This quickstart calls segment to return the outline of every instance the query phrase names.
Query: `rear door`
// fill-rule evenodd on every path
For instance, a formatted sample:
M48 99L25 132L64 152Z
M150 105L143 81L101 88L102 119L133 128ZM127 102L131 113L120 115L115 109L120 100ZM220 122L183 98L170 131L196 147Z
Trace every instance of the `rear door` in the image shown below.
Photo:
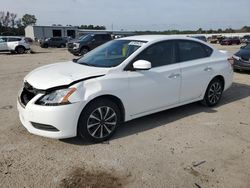
M9 36L7 45L9 50L15 50L16 46L18 46L20 41L21 41L21 38L15 37L10 37Z
M105 36L107 35L99 34L95 34L93 38L92 47L93 49L105 43L106 41L107 43L107 40Z
M50 38L48 42L50 47L56 47L57 45L57 38Z
M211 78L213 70L211 65L212 59L208 57L212 54L212 49L204 44L195 41L187 40L177 40L178 52L178 62L180 62L181 75L182 75L181 83L180 102L185 102L197 99L202 95L207 86L207 84Z

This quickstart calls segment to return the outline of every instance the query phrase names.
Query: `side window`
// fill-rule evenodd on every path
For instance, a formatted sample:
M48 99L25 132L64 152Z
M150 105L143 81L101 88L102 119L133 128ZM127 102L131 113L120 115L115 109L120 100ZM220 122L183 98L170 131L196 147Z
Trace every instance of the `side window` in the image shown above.
M21 38L14 38L10 37L9 39L8 37L8 42L12 42L21 41Z
M111 39L110 35L103 35L102 37L104 41L109 40Z
M2 43L7 42L7 38L0 38L0 43Z
M95 41L103 41L103 39L102 35L95 35L94 37Z
M178 41L179 57L179 62L187 61L192 60L203 58L210 56L212 52L212 49L207 46L204 45L200 43L191 41L187 41L183 40L184 41Z
M163 41L165 42L160 42L149 47L139 54L136 58L136 60L146 60L152 63L152 67L157 67L171 64L176 63L175 54L175 42L173 41Z

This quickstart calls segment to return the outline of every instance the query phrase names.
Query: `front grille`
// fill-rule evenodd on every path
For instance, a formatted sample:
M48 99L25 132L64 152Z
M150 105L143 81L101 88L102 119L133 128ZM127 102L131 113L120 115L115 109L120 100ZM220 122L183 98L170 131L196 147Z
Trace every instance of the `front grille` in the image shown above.
M73 43L68 43L68 48L73 48L74 47Z
M42 130L56 132L60 131L58 129L50 125L43 124L32 122L31 121L32 126L37 129Z
M25 107L29 101L37 94L36 89L31 86L27 81L26 83L25 81L23 90L20 96L21 102Z

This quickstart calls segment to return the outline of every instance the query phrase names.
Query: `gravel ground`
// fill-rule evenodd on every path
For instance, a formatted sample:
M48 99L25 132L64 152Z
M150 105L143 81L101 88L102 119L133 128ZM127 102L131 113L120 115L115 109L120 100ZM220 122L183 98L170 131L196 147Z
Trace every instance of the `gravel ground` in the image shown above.
M233 86L224 94L221 104L214 108L208 108L196 103L165 111L125 123L110 141L99 144L93 144L85 143L76 138L61 140L54 140L29 134L21 124L18 118L16 107L17 93L22 84L22 79L28 72L37 67L56 62L69 60L73 58L65 49L42 49L35 47L36 54L13 55L2 53L0 57L0 166L0 187L95 187L112 187L133 187L206 188L214 187L223 188L250 188L250 73L243 72L235 74ZM239 49L239 46L222 47L217 45L218 48L225 49L232 53Z

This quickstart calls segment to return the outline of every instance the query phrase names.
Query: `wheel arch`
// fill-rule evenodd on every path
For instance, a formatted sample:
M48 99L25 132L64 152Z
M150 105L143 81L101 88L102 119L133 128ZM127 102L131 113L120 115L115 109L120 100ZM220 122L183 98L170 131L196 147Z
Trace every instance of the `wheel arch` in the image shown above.
M207 89L209 85L214 79L218 79L222 81L223 86L223 90L224 92L225 84L225 78L221 75L215 75L217 76L213 76L209 82L207 84L205 89L204 90L203 94L200 96L202 96L202 100L203 99L206 93Z
M15 47L15 51L20 47L26 50L26 48L22 45L18 45Z
M90 48L87 46L85 45L81 47L80 51L82 51L83 48L84 50L84 48L89 50L90 52Z
M218 79L222 82L223 86L223 90L224 92L225 84L225 79L222 75L218 75L214 77L213 77L209 83L210 84L214 79Z
M107 99L115 103L118 107L121 113L121 121L124 122L125 120L125 109L124 105L122 101L119 97L113 95L107 94L103 94L105 95L101 95L94 98L89 101L85 106L82 111L83 112L86 108L97 100L103 99Z

